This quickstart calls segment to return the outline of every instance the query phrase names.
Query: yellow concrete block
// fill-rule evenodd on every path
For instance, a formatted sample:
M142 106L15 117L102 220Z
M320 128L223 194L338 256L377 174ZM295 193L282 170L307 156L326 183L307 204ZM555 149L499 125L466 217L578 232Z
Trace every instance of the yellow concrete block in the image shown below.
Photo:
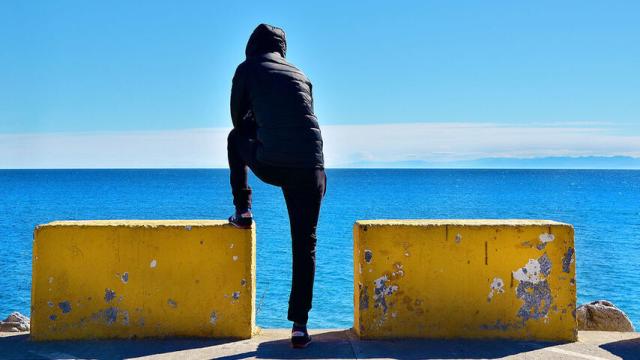
M574 233L571 225L550 221L521 220L379 220L375 221L357 221L354 227L354 328L360 337L366 339L395 338L499 338L558 341L573 341L577 340Z
M255 277L255 226L250 230L236 229L225 221L81 221L55 222L37 227L34 234L32 288L31 338L37 340L150 337L178 336L250 338L254 329Z

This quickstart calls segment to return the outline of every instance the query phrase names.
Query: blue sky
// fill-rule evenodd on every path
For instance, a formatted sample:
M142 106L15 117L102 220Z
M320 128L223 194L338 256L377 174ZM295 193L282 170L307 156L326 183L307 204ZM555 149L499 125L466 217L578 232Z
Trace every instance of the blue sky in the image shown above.
M111 167L224 166L224 137L218 136L230 126L228 100L231 78L236 65L243 60L246 41L253 28L262 21L285 28L289 44L288 59L303 69L314 84L316 113L328 137L326 151L330 166L350 166L373 160L391 164L409 160L470 160L491 157L596 156L640 156L640 46L639 1L484 1L336 2L218 1L1 1L0 8L0 167L94 167L96 155L111 160L96 163ZM351 137L360 134L376 140L350 143ZM170 158L175 152L186 152L179 158ZM127 163L135 151L136 163Z

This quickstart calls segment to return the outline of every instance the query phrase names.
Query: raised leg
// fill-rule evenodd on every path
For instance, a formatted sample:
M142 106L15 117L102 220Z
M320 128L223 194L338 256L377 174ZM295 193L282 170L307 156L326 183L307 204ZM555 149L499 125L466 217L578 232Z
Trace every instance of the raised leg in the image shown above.
M248 174L249 164L252 157L253 147L253 139L242 136L238 129L233 129L229 134L227 148L230 173L230 181L233 197L233 202L237 212L242 212L251 208L251 189L248 183Z

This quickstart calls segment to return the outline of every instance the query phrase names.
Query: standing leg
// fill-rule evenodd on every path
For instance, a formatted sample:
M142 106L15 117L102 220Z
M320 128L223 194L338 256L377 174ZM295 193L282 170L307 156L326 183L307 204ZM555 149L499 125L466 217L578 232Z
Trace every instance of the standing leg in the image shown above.
M323 170L308 169L314 174L309 182L309 176L304 176L307 180L298 185L288 186L283 186L283 191L289 215L292 241L293 266L292 271L292 286L289 301L288 319L298 324L307 324L308 314L312 306L313 286L315 274L316 235L316 230L322 198L325 191L325 175Z

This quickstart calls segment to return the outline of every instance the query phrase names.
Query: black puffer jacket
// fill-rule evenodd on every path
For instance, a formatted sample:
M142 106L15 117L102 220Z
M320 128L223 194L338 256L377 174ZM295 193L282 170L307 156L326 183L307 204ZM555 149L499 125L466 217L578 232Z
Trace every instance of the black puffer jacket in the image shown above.
M233 80L231 96L231 115L235 128L245 128L253 126L251 122L255 121L256 135L258 141L257 156L258 161L271 165L287 167L308 168L324 168L322 135L313 108L312 85L303 73L285 60L286 50L285 34L284 30L261 23L253 32L246 47L246 60L237 67Z

